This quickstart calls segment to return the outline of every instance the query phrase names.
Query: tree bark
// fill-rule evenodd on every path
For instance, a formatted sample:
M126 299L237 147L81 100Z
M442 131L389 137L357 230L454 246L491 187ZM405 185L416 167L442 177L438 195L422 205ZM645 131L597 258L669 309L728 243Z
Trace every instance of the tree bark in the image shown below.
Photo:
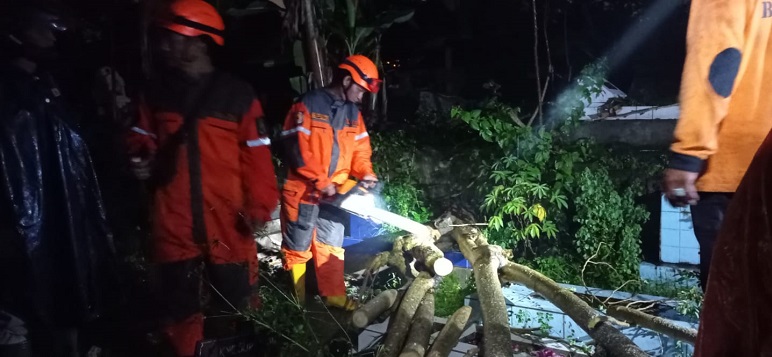
M433 331L434 310L435 297L431 291L426 294L419 307L413 319L412 325L409 332L405 346L402 351L399 357L423 357L428 347L430 337Z
M463 306L456 311L448 320L446 324L436 338L427 356L428 357L447 357L451 352L453 347L457 344L459 339L470 316L472 309L470 306ZM487 354L490 356L512 356L512 349L510 344L509 351L507 354Z
M444 257L444 253L437 248L434 244L420 244L415 246L410 250L413 257L422 263L436 275L441 276L445 276L449 274L453 271L453 265L451 261Z
M621 356L644 357L649 356L618 330L610 323L604 320L604 316L598 312L570 291L561 287L551 279L536 271L524 266L510 262L501 268L501 276L503 280L522 284L540 294L564 312L571 318L609 353L614 356Z
M498 275L498 271L502 261L506 261L503 257L500 246L490 246L477 228L467 227L457 227L451 232L466 259L472 263L484 323L483 328L483 342L486 355L493 356L506 356L512 354L510 328L506 305Z
M670 320L655 316L650 315L640 311L622 306L610 306L608 309L608 315L628 322L656 332L662 333L675 339L687 342L694 345L697 337L697 330L676 325Z
M352 316L352 324L358 328L363 328L367 326L385 312L389 310L390 307L395 304L398 294L396 290L386 290L355 311Z
M433 244L433 240L425 238L420 238L413 235L407 235L396 238L392 250L393 251L380 253L371 262L368 269L374 271L386 264L396 269L404 276L415 276L416 272L412 271L409 261L405 259L405 253L409 253L414 258L423 264L431 273L441 276L445 276L451 273L453 269L453 264L445 257L443 252ZM433 228L431 232L436 232Z
M395 357L400 353L411 323L420 303L423 299L429 289L433 287L434 281L428 272L421 272L413 282L405 294L398 308L394 317L393 323L390 323L389 331L386 337L382 350L379 352L378 357Z
M482 312L483 324L483 344L480 349L488 356L507 356L512 354L510 327L500 280L520 283L540 294L555 305L570 317L593 338L598 347L611 356L622 356L643 357L648 356L628 338L609 322L609 318L594 309L570 291L561 287L552 280L538 272L524 266L511 262L501 247L489 244L481 231L450 214L446 214L434 222L436 229L442 234L447 233L455 240L464 256L472 263ZM403 300L392 315L387 338L379 357L393 357L400 351L411 320L415 314L419 303L433 282L428 272L422 272L408 289ZM381 256L378 260L391 263L390 259L409 250L412 252L411 238L402 237L396 241L394 250L386 256ZM471 218L463 216L467 220L471 222Z
M469 226L456 227L451 233L466 258L473 264L479 298L483 314L484 328L484 350L486 355L498 356L511 354L509 326L498 275L494 278L490 276L493 271L500 274L502 280L522 284L540 294L568 315L600 345L604 347L611 355L620 356L643 357L647 355L628 338L607 321L605 316L598 312L570 291L561 287L551 279L536 271L508 260L499 246L490 246L482 232L476 228ZM445 226L467 223L447 214L436 221L435 226ZM488 341L492 336L496 341Z
M402 301L407 291L407 287L402 289L398 290L398 296L395 304L393 304L391 308L387 311L388 316L389 316L388 320L387 331L390 331L394 324L397 319L398 311Z

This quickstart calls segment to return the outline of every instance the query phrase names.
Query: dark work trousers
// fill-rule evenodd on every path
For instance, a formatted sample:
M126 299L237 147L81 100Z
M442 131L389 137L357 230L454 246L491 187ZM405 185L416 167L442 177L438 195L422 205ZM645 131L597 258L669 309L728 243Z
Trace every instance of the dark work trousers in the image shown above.
M699 192L700 199L697 205L691 206L691 213L694 231L696 237L700 246L700 282L703 292L706 289L714 245L716 239L721 225L725 216L725 212L734 193L706 192Z

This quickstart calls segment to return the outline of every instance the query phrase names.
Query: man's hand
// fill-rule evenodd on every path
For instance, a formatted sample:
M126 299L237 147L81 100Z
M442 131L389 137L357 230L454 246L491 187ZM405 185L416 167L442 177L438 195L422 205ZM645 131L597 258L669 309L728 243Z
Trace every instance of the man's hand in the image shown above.
M243 211L239 211L238 216L236 222L236 229L245 236L249 236L250 237L256 233L264 233L267 227L267 223L259 219L251 218Z
M132 157L130 163L130 167L132 172L138 180L146 180L150 178L152 172L151 161L150 159L138 157Z
M334 184L330 183L332 184L330 184L322 189L321 192L323 196L332 196L336 194L337 192L337 190Z
M674 169L666 169L664 173L664 180L663 185L664 189L664 193L672 205L679 207L696 204L699 200L699 196L695 187L695 183L699 175L698 173Z
M378 181L377 177L373 175L367 175L360 181L362 182L362 186L367 189L370 189L375 187Z

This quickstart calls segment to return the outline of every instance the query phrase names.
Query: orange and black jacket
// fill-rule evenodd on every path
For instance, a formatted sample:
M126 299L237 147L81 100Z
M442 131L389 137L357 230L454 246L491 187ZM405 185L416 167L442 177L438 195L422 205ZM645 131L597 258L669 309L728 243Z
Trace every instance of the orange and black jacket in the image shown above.
M697 183L697 190L711 192L734 192L756 152L772 126L772 100L768 100L772 92L772 47L770 43L770 30L772 26L772 2L755 0L692 0L687 35L687 54L683 73L680 96L680 116L671 148L672 154L669 167L702 174Z
M245 223L257 221L267 222L278 203L278 191L270 149L270 140L264 124L262 108L249 85L225 73L215 72L209 84L197 100L193 124L171 160L155 154L164 150L183 124L183 113L190 110L190 93L204 82L184 83L167 82L150 87L143 98L138 122L129 135L129 143L131 154L156 156L155 168L173 168L174 174L171 179L155 188L154 203L154 232L155 258L160 261L177 261L199 256L203 244L215 262L231 262L251 259L255 252L248 249L253 243Z
M288 159L290 168L285 188L299 193L322 189L332 183L339 185L344 183L351 176L361 179L368 175L374 175L371 160L372 153L369 135L358 107L353 103L336 99L325 89L318 89L307 93L292 106L286 119L281 136L285 146L285 155Z

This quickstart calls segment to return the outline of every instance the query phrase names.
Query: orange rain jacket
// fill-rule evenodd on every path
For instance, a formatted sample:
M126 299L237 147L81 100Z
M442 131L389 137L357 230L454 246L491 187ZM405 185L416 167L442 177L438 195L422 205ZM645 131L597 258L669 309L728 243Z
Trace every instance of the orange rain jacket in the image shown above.
M292 107L285 121L282 137L288 141L290 164L291 168L285 188L302 192L322 189L332 183L339 185L344 183L351 176L361 179L369 174L375 176L372 168L370 139L361 114L355 104L334 99L324 88L307 93ZM333 118L333 111L337 114Z
M697 183L697 191L714 192L734 192L758 148L772 127L772 101L767 98L772 92L772 67L767 64L772 60L769 45L770 26L772 22L772 2L753 0L692 0L687 39L687 54L683 73L680 97L681 114L675 132L675 139L672 145L671 168L703 173Z
M263 111L250 86L246 83L224 73L215 72L214 82L199 104L196 117L197 129L178 147L176 161L163 163L157 161L156 166L174 165L176 173L167 185L155 188L153 214L154 256L156 263L176 262L204 255L215 264L238 262L248 262L253 266L251 280L256 280L256 248L248 222L267 222L278 203L278 193L275 173L271 159L270 142L263 120ZM191 88L184 85L169 89L168 83L162 90L147 94L141 106L140 118L129 137L130 152L135 156L155 154L183 124L184 102Z
M282 250L285 256L285 268L289 270L296 264L305 264L313 255L317 266L318 288L322 296L344 295L343 267L344 253L342 247L344 232L344 217L333 209L318 206L320 190L331 184L341 185L352 176L361 179L369 175L375 176L372 168L370 139L360 111L354 103L337 100L325 89L317 89L306 94L290 109L281 135L284 143L289 167L288 177L283 187L281 216L283 235Z

